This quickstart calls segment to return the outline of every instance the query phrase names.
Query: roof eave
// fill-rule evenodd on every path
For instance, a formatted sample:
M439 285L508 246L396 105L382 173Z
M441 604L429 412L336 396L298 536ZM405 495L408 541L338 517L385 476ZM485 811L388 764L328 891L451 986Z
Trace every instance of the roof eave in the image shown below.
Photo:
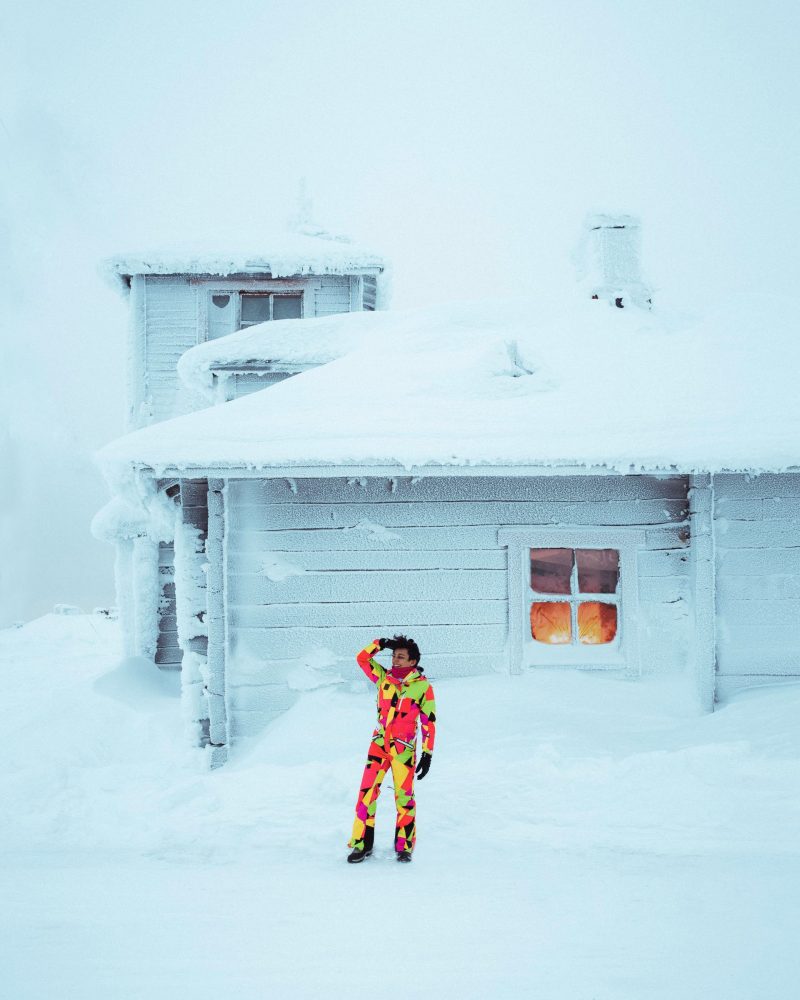
M460 476L471 477L598 476L619 477L625 475L673 476L691 474L689 470L673 467L632 467L626 471L604 465L558 464L514 464L510 463L462 465L425 464L408 466L397 463L366 464L362 463L347 464L343 463L252 465L219 465L205 466L189 462L181 465L155 466L142 462L131 462L132 466L137 472L155 477L200 478L224 479L233 478L333 478L341 477L366 478L418 477L422 478Z

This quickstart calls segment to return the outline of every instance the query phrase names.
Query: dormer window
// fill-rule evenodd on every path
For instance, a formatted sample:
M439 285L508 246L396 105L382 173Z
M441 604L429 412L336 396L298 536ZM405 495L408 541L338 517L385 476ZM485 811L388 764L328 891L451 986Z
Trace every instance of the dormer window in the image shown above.
M269 321L302 318L304 313L303 292L298 289L295 282L295 287L278 291L269 289L248 291L217 286L209 291L205 306L207 339L212 340L225 336L237 330L248 328Z
M293 295L266 293L241 293L239 328L241 329L272 320L295 318L302 318L302 295L298 294Z

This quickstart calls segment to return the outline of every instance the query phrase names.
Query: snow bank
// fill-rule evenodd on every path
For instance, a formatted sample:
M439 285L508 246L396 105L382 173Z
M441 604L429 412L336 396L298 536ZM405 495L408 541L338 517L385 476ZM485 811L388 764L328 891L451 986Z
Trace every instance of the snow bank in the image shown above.
M376 333L385 323L387 315L364 312L315 318L300 322L296 319L272 321L241 330L227 336L203 343L187 351L179 360L178 371L181 379L188 388L201 392L207 399L214 400L212 370L222 367L265 365L276 371L298 372L308 367L322 365L351 353Z
M438 466L600 467L619 472L778 471L800 465L800 396L796 385L800 362L797 299L763 296L735 302L704 320L613 307L590 299L467 303L382 315L343 315L329 328L347 353L339 359L241 399L133 433L101 450L100 461L118 475L132 464L153 467L243 469L313 465L396 466L409 470ZM313 321L293 321L292 329L306 349L314 334Z
M223 770L205 773L203 753L187 746L181 723L180 679L140 659L120 661L119 628L103 616L46 616L20 628L0 631L0 666L6 724L5 766L0 774L0 839L5 851L70 850L158 851L170 857L229 858L248 850L298 850L319 856L342 854L365 749L374 720L374 690L335 682L359 676L355 663L345 664L320 652L295 679L296 704L253 742L240 744ZM800 684L752 690L710 715L697 715L681 679L645 679L636 684L598 674L546 672L440 681L437 690L440 740L432 776L418 789L425 850L450 845L457 829L473 850L503 842L504 850L609 848L677 855L708 851L796 852L800 833L800 802L786 793L800 783ZM390 794L379 810L383 830L389 831ZM474 753L475 732L481 733L481 754Z
M445 681L437 685L439 728L433 768L416 790L419 837L413 865L398 866L392 856L393 815L390 783L379 801L375 855L361 867L344 863L353 807L374 716L374 691L340 684L304 693L258 740L238 747L227 767L208 773L203 752L185 745L178 677L140 660L121 660L116 626L100 616L47 616L18 629L0 631L5 746L0 779L3 907L0 913L0 960L10 996L140 997L156 1000L209 993L255 1000L266 995L295 998L374 995L374 984L352 977L363 958L365 916L388 897L399 912L414 913L424 899L421 973L409 984L408 997L479 998L533 996L563 1000L670 1000L676 996L722 1000L786 1000L797 977L796 939L800 828L800 684L752 690L710 715L692 715L681 687L647 678L636 685L598 674L536 673ZM357 674L353 661L339 665L344 677ZM321 653L315 671L328 672Z

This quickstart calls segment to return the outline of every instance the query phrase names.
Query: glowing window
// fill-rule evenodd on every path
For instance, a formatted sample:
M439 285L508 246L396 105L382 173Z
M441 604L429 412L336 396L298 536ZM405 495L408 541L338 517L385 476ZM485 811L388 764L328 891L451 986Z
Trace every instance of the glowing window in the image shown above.
M555 645L606 645L615 641L618 633L619 574L619 551L614 549L530 548L530 594L529 598L530 632L533 641ZM543 599L554 595L564 596L567 600L554 601Z

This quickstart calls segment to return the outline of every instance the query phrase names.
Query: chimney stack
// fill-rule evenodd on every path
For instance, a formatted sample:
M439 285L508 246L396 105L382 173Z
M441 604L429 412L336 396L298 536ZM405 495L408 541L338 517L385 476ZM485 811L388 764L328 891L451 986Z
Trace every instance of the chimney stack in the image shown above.
M652 290L642 281L640 270L641 238L641 226L638 217L627 215L594 214L587 218L585 235L588 239L590 287L592 299L605 301L619 308L634 306L645 309L651 309Z

